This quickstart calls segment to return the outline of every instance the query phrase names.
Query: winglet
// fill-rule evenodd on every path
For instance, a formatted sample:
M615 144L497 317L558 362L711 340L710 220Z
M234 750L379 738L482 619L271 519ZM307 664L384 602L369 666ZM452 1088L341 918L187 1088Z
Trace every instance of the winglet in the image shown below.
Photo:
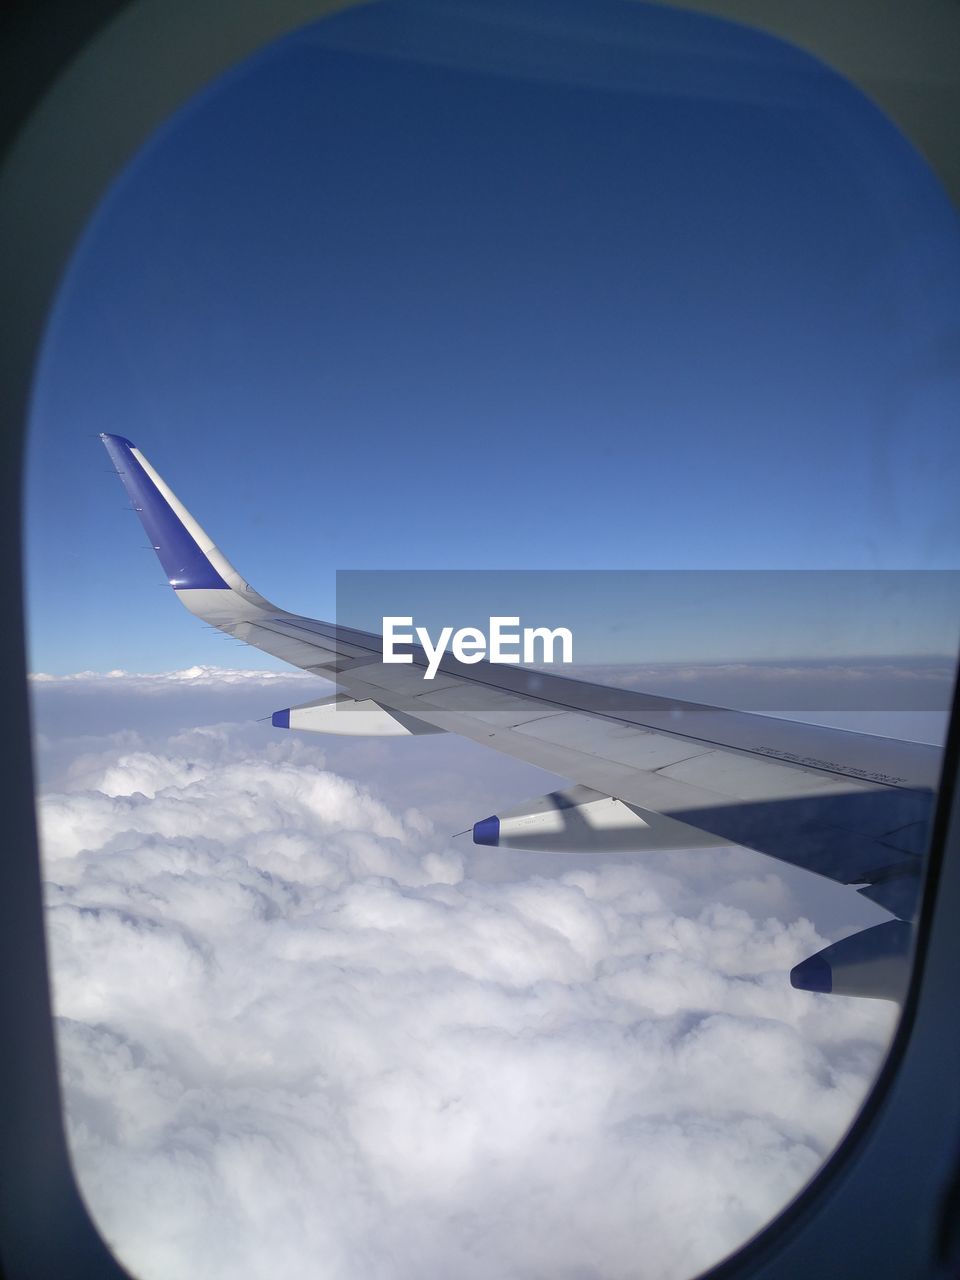
M100 437L153 546L171 585L175 590L214 589L231 589L221 570L238 577L200 527L183 507L131 441L119 435L101 433ZM220 561L220 569L213 561Z

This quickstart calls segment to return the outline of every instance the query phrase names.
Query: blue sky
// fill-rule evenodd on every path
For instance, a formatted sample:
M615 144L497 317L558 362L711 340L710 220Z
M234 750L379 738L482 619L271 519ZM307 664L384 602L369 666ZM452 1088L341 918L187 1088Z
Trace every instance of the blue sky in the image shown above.
M201 662L277 665L201 628L172 601L95 435L104 430L132 437L247 578L280 605L317 616L332 615L337 568L942 568L960 563L956 494L958 375L950 356L960 305L960 244L955 213L921 160L863 96L806 56L770 39L700 17L626 4L427 5L383 0L293 35L222 79L160 130L110 192L79 246L51 321L35 392L27 478L28 582L33 669L161 669Z

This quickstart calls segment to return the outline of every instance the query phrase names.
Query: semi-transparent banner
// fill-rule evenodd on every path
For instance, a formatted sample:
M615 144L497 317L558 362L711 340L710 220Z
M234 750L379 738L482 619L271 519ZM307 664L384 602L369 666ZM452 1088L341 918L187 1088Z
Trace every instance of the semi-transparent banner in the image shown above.
M575 570L357 570L337 573L337 625L377 635L383 661L407 664L427 684L454 670L487 662L515 670L528 668L618 688L748 710L779 712L907 712L943 714L950 705L960 636L960 571Z

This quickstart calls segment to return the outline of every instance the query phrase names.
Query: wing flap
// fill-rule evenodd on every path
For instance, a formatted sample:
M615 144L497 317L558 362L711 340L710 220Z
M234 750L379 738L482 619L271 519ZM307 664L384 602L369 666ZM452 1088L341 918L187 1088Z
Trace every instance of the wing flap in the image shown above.
M389 710L370 700L358 701L343 693L336 694L273 713L273 727L338 735L385 737L433 734L443 731L402 713Z

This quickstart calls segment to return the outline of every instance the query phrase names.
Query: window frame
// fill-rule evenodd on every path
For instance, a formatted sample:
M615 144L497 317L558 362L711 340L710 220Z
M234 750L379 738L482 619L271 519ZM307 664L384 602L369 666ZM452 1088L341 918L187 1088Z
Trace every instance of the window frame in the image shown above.
M8 829L0 910L0 1012L8 1050L0 1056L0 1260L10 1280L126 1276L86 1211L73 1174L64 1132L48 982L26 680L21 543L22 459L32 379L49 308L74 245L100 198L149 134L206 84L265 44L354 0L251 0L240 9L230 0L196 0L188 7L161 0L76 0L15 11L5 49L6 83L16 88L6 125L19 125L0 179L0 294L6 306L9 338L0 345L0 396L9 430L0 434L0 525L7 550L7 627L0 629L0 709L9 747L0 780L0 801ZM889 1057L852 1129L809 1186L747 1245L706 1274L712 1279L931 1275L960 1264L960 1090L960 1000L960 703L955 702L948 737L911 985ZM960 46L960 8L926 0L849 0L838 23L836 5L819 0L773 13L746 0L703 0L681 6L746 22L816 53L875 99L925 155L955 202L960 205L960 157L949 128L960 116L960 78L944 83L944 51ZM851 33L871 30L869 57Z

